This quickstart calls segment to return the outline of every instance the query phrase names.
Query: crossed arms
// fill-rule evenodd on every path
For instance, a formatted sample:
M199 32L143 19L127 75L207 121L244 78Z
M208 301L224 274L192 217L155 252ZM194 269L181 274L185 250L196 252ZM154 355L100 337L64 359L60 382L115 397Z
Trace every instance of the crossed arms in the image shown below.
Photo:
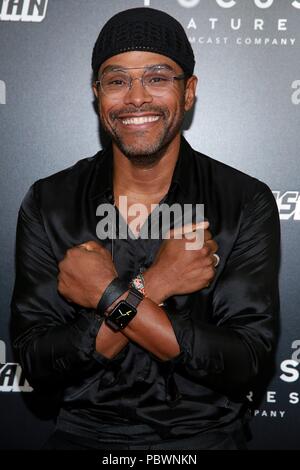
M95 317L94 310L105 287L116 274L109 252L99 244L91 243L92 252L76 246L67 251L64 259L58 262L53 252L33 187L24 199L19 215L17 234L17 273L12 305L14 337L14 343L19 352L22 364L28 377L32 384L84 373L95 369L95 357L97 356L97 367L120 359L129 341L134 341L160 360L169 361L178 358L195 374L208 376L217 370L221 379L232 382L236 387L246 383L257 375L274 347L275 339L275 325L278 296L277 284L279 249L279 229L277 209L270 191L263 187L245 207L238 233L214 290L212 309L216 320L215 324L194 322L188 313L181 317L166 309L158 307L158 303L173 295L191 292L204 288L215 277L212 254L218 249L207 230L206 235L206 245L200 250L183 251L184 240L164 240L153 264L145 274L147 298L140 303L137 315L122 332L115 333Z

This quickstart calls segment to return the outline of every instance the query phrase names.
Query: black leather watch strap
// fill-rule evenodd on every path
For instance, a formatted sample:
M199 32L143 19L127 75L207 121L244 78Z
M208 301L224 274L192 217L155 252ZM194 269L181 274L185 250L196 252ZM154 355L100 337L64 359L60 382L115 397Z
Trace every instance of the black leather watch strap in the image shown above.
M129 292L125 300L131 305L137 308L138 305L144 297L144 295L139 291L133 287L131 286L129 290Z
M104 291L102 295L96 308L96 313L103 317L105 312L112 303L128 290L128 284L117 277L111 281Z

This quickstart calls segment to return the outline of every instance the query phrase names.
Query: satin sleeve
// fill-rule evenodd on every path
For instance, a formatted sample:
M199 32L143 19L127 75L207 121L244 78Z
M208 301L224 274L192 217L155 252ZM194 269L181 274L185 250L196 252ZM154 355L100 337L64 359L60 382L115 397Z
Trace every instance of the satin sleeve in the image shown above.
M17 351L23 370L31 385L36 388L45 383L67 381L71 377L91 374L110 362L120 360L121 353L111 361L95 351L96 336L103 320L99 319L92 309L84 309L68 302L58 293L57 288L58 262L53 253L50 242L44 227L33 185L23 200L18 217L16 244L16 278L11 305L12 317L12 328L13 344Z
M222 384L233 390L250 383L258 376L272 357L277 340L279 304L278 281L278 274L280 258L280 227L277 206L271 191L265 184L259 183L260 191L256 192L243 209L240 225L236 239L213 291L212 319L208 322L194 322L188 311L183 315L175 315L171 311L167 311L180 347L182 360L188 373L197 378L208 379L211 386Z

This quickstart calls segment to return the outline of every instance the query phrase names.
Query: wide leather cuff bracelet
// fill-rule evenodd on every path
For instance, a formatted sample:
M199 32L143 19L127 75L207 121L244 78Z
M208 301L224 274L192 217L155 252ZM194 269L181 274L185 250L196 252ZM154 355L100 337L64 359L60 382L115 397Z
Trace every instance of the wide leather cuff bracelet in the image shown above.
M111 281L104 291L102 295L96 308L96 312L99 316L104 317L104 313L109 307L111 305L123 294L128 290L128 284L117 277Z

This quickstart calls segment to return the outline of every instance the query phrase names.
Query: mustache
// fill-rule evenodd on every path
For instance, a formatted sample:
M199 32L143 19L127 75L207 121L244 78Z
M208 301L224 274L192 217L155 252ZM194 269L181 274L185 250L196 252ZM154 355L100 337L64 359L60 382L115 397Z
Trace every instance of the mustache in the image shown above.
M140 113L144 113L146 112L168 116L169 112L168 108L159 106L147 105L143 106L139 108L133 107L124 107L117 110L115 110L110 113L109 114L111 119L113 120L117 119L124 114L134 114L136 115Z

